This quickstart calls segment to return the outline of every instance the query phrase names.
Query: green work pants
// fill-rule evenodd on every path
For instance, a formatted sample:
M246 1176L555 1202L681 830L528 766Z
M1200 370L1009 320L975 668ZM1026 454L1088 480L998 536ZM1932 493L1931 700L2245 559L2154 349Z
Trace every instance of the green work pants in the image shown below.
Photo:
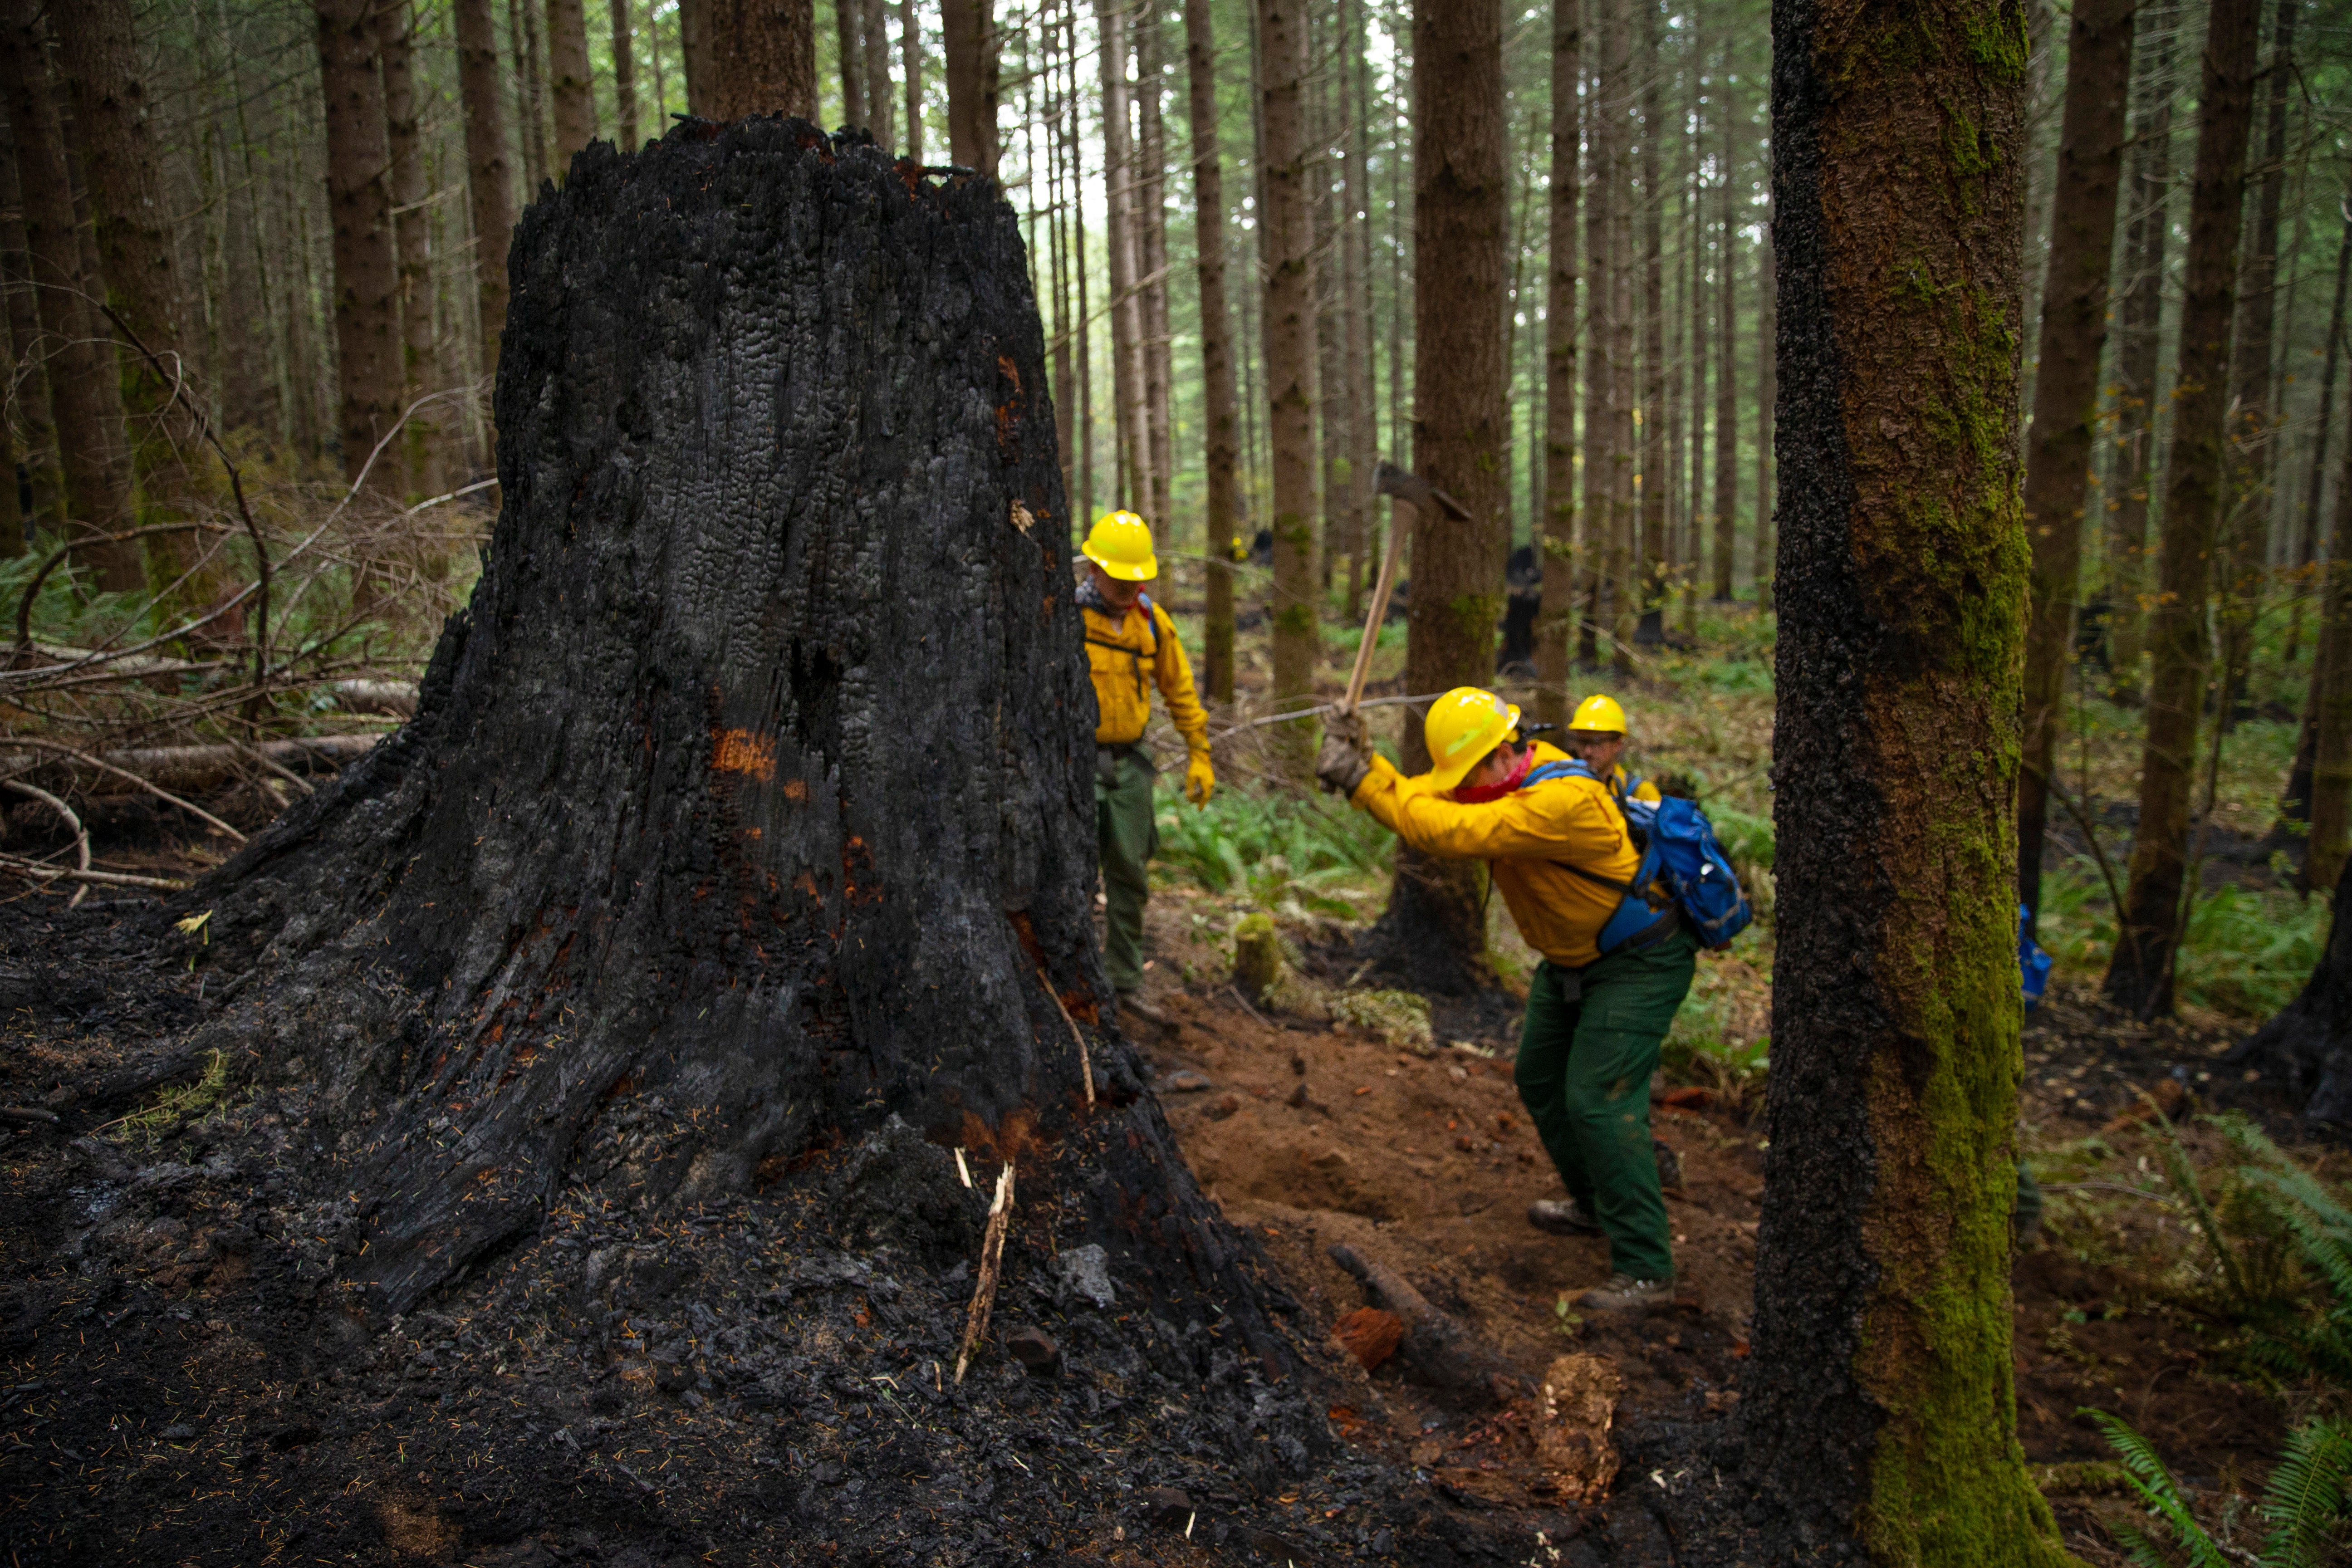
M1141 986L1143 912L1149 897L1148 861L1158 846L1153 795L1156 771L1146 752L1132 747L1109 755L1098 748L1095 786L1098 849L1107 908L1104 963L1116 991L1129 994Z
M1542 963L1531 984L1515 1068L1515 1085L1568 1192L1598 1221L1610 1243L1612 1270L1640 1279L1661 1280L1673 1278L1670 1229L1651 1142L1649 1084L1660 1060L1662 1042L1694 977L1696 940L1685 931L1643 951L1614 953L1577 973Z

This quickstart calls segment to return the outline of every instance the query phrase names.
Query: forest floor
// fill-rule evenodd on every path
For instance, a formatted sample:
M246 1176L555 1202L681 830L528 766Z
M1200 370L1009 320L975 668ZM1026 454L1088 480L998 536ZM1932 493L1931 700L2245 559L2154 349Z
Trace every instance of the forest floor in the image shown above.
M1190 984L1156 959L1144 994L1173 1028L1135 1027L1154 1061L1172 1127L1204 1188L1232 1220L1261 1237L1315 1329L1326 1332L1365 1297L1327 1250L1339 1243L1397 1271L1536 1380L1563 1352L1604 1356L1623 1379L1620 1424L1717 1419L1738 1405L1766 1146L1753 1112L1687 1087L1654 1108L1654 1134L1679 1155L1683 1184L1668 1193L1679 1277L1674 1305L1634 1314L1579 1314L1572 1299L1609 1275L1605 1242L1546 1235L1527 1224L1527 1205L1559 1189L1509 1080L1516 1023L1421 1054L1317 1017L1246 1008L1203 950L1221 921L1212 895L1175 887L1157 893L1149 923L1158 950L1192 964ZM2250 1378L2211 1323L2197 1239L2172 1210L2116 1194L2161 1163L2143 1090L2162 1092L2194 1164L2210 1174L2229 1163L2223 1140L2183 1114L2197 1105L2237 1105L2285 1128L2279 1108L2214 1064L2243 1031L2210 1013L2150 1026L2116 1020L2081 981L2063 983L2027 1025L2024 1144L2050 1189L2044 1227L2016 1257L2014 1323L2020 1436L2073 1550L2094 1564L2126 1562L2100 1520L2138 1518L2086 1407L2119 1414L2152 1441L2217 1531L2249 1536L2246 1514L2291 1424L2324 1394ZM1331 1414L1349 1439L1426 1477L1455 1501L1500 1512L1544 1506L1550 1487L1525 1410L1467 1418L1391 1362L1368 1375L1350 1361L1345 1399ZM1705 954L1716 984L1755 984L1752 954ZM1351 959L1339 945L1300 948L1304 972L1342 978ZM2324 1177L2352 1177L2352 1155L2301 1150ZM1618 1491L1672 1485L1671 1478L1625 1473ZM2162 1088L2195 1085L2188 1100Z
M1260 1407L1326 1427L1332 1446L1297 1464L1240 1463L1196 1373L1240 1376L1201 1344L1164 1344L1138 1359L1115 1309L1092 1311L1060 1271L1049 1205L1014 1225L998 1333L1034 1324L1060 1342L1056 1376L984 1353L963 1390L947 1384L969 1274L859 1244L856 1215L903 1205L883 1171L944 1156L889 1142L814 1152L795 1179L722 1210L656 1217L561 1206L535 1237L386 1331L321 1289L353 1216L299 1193L303 1086L234 1091L177 1042L219 995L201 964L167 965L164 905L145 896L0 898L0 1102L59 1119L0 1121L0 1529L11 1563L685 1563L691 1562L1514 1563L1672 1563L1684 1473L1646 1462L1737 1410L1761 1189L1771 958L1769 919L1728 953L1706 956L1674 1038L1654 1129L1683 1165L1670 1201L1681 1279L1672 1306L1633 1315L1578 1314L1571 1299L1607 1275L1604 1247L1529 1228L1525 1206L1557 1188L1508 1079L1529 953L1496 909L1492 935L1504 990L1435 1010L1433 1041L1418 1049L1330 1020L1330 998L1368 983L1351 948L1386 892L1377 837L1328 803L1230 790L1209 814L1165 810L1146 995L1173 1027L1130 1027L1202 1186L1263 1253L1315 1386L1261 1392ZM2048 1194L2047 1218L2015 1262L2019 1434L2072 1550L2100 1568L2124 1562L2105 1522L2137 1513L2087 1408L2116 1413L2150 1438L2223 1542L2251 1540L2250 1506L2290 1426L2346 1395L2254 1366L2206 1246L2164 1171L2175 1138L2246 1259L2302 1289L2281 1239L2231 1206L2237 1152L2200 1111L2244 1110L2324 1180L2352 1179L2352 1154L2304 1143L2283 1108L2218 1059L2307 973L2326 912L2294 899L2263 825L2291 748L2291 721L2257 718L2228 752L2177 1020L2145 1026L2106 1013L2093 993L2104 920L2091 846L2068 827L2042 914L2060 976L2027 1026L2022 1144ZM1540 1458L1535 1398L1494 1404L1410 1382L1395 1360L1369 1373L1329 1334L1364 1294L1328 1253L1338 1244L1397 1272L1536 1385L1561 1355L1601 1357L1623 1384L1612 1422L1628 1465L1598 1507L1564 1499ZM1696 784L1763 905L1770 903L1769 643L1736 624L1712 656L1632 684L1643 761ZM2117 865L2127 849L2132 715L2089 701L2078 716L2075 780ZM218 858L142 804L88 812L109 868L183 875ZM1233 924L1257 910L1276 916L1301 984L1253 1008L1229 984ZM10 848L56 849L39 816L16 815ZM1232 779L1265 773L1268 760L1229 735ZM1383 636L1374 690L1396 691L1400 651ZM276 805L258 796L214 807L249 826Z

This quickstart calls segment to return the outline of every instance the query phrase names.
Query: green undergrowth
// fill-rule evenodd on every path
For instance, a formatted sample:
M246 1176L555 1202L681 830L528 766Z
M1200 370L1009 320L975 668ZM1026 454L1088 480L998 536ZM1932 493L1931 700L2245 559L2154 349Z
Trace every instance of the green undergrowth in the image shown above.
M165 1089L148 1105L100 1130L116 1142L152 1147L184 1123L200 1119L226 1102L229 1090L226 1056L217 1049L212 1051L205 1070L194 1082Z
M2307 980L2324 947L2330 914L2329 898L2324 894L2306 898L2292 889L2229 884L2204 894L2192 910L2176 967L2176 992L2182 1000L2242 1018L2266 1018L2294 999ZM2104 877L2089 857L2078 857L2045 870L2038 926L2040 944L2052 953L2059 973L2093 980L2105 973L2116 931Z
M1185 803L1172 775L1162 773L1155 804L1160 835L1157 868L1162 876L1180 876L1215 894L1246 897L1262 908L1276 910L1287 902L1308 911L1353 920L1362 912L1340 895L1386 879L1393 858L1394 837L1366 814L1318 796L1297 796L1245 786L1219 788L1204 810Z
M2199 1519L2153 1444L2123 1420L2106 1411L2086 1410L2081 1413L2099 1428L2120 1458L2130 1488L2147 1518L2145 1527L2113 1520L2105 1524L2136 1568L2219 1568L2243 1563L2257 1568L2317 1568L2342 1563L2352 1535L2347 1530L2347 1482L2352 1480L2352 1424L2322 1417L2305 1422L2293 1431L2255 1510L2260 1552L2235 1544L2230 1520L2221 1523L2220 1539Z

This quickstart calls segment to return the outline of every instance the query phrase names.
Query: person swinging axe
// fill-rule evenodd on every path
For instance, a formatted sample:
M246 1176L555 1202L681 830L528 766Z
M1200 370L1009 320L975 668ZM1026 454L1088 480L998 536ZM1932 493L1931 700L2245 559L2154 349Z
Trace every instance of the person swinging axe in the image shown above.
M1463 686L1436 700L1423 722L1431 770L1409 780L1371 749L1360 714L1339 713L1330 721L1316 766L1318 780L1418 849L1433 856L1484 858L1523 937L1544 956L1530 988L1514 1072L1515 1085L1569 1195L1531 1205L1529 1223L1553 1234L1602 1234L1609 1243L1612 1278L1578 1300L1591 1310L1622 1310L1671 1301L1675 1284L1670 1230L1651 1139L1648 1088L1667 1031L1692 982L1699 943L1674 898L1660 888L1630 886L1643 863L1609 777L1545 742L1519 741L1520 710L1489 691Z

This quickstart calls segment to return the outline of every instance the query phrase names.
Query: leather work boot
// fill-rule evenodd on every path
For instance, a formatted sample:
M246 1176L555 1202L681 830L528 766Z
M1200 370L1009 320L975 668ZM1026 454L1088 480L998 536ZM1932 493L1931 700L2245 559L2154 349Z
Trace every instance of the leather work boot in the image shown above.
M1538 1200L1529 1205L1527 1218L1532 1226L1556 1235L1601 1235L1601 1226L1573 1196L1559 1200Z
M1577 1300L1577 1306L1595 1311L1611 1311L1672 1304L1675 1288L1673 1279L1643 1280L1621 1273L1613 1275L1607 1284L1585 1293Z

